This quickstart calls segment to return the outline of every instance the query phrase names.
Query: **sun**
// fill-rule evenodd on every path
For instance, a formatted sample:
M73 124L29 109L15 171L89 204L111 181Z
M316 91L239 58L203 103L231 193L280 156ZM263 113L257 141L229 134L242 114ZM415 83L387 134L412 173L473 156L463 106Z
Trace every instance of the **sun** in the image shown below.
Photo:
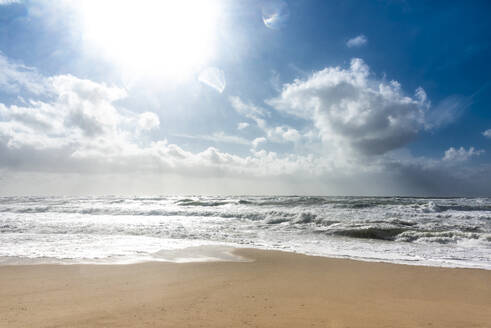
M215 0L108 0L92 1L88 0L77 2L77 10L81 14L82 36L88 45L108 58L121 68L134 73L167 76L173 78L183 77L193 72L208 61L215 51L215 41L217 22L219 18L219 2Z

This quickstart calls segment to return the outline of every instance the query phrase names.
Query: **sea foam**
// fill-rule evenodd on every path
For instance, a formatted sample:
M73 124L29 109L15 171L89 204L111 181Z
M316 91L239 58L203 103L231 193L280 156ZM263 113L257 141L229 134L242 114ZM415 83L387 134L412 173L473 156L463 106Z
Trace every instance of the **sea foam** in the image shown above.
M246 247L282 250L314 255L426 265L491 268L491 200L487 198L449 198L355 197L124 197L0 197L0 257L11 264L12 258L76 263L153 260L166 258L163 254L196 247ZM203 260L215 259L221 256L197 256ZM185 261L185 256L178 261Z

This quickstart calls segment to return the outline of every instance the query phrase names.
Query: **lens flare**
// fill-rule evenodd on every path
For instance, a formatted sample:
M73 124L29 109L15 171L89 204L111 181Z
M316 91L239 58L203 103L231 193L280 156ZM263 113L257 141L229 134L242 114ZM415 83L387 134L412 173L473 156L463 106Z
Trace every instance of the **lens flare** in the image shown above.
M288 6L284 1L278 0L274 0L265 3L262 8L262 16L265 26L269 28L274 30L278 30L284 27L286 23L289 18L290 14Z

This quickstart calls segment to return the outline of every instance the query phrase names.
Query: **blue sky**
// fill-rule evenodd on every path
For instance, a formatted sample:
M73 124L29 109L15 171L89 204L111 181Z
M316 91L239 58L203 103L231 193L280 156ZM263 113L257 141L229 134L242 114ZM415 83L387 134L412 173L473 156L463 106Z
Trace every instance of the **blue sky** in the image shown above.
M490 4L486 1L219 1L24 1L0 0L0 162L1 194L231 194L426 195L491 195L491 149L491 64Z

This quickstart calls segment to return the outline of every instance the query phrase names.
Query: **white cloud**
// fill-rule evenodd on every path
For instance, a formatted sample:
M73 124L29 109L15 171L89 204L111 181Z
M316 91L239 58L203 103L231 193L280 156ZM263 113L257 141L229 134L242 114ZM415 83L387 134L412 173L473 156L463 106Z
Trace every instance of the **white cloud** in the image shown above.
M18 0L0 0L0 5L8 5L16 3L20 3L22 1Z
M199 81L213 88L219 92L219 94L223 92L226 86L225 74L222 70L215 67L209 67L204 70L203 70L199 76Z
M247 126L248 128L250 124L246 122L240 122L239 124L238 122L237 128L238 130L242 130L247 128Z
M487 129L489 130L483 131L482 135L483 133L483 137L484 136L488 138L491 138L491 129Z
M156 128L160 125L160 121L158 116L154 113L150 112L146 112L139 115L138 124L139 127L143 130L151 130Z
M82 168L82 163L74 163L73 160L79 158L84 154L98 153L102 156L118 153L135 152L138 130L156 128L160 122L155 114L147 112L139 115L115 106L114 102L126 97L126 90L117 87L78 78L71 75L59 75L46 78L41 76L33 69L5 61L4 65L13 73L9 75L16 78L9 83L16 85L32 86L25 83L26 77L35 77L36 86L35 90L45 90L41 98L33 92L27 93L32 97L21 105L10 105L0 104L0 147L4 157L0 165L11 165L15 162L19 168L26 167L42 171L57 168L61 170L77 170Z
M452 123L456 121L462 114L464 109L469 105L465 103L465 99L461 97L455 96L449 96L436 105L432 110L427 113L426 118L426 123L429 128L438 128Z
M426 94L422 88L417 89L414 96L407 96L402 92L400 84L396 81L387 82L371 77L369 67L360 59L353 59L349 68L329 67L315 73L309 78L305 80L296 80L290 84L285 84L279 97L270 100L266 102L278 110L304 119L311 122L318 129L325 144L345 152L351 150L358 153L371 154L382 154L388 151L404 146L414 138L420 130L425 129L425 113L429 106Z
M20 148L24 146L37 148L54 148L73 145L82 145L93 137L104 137L117 138L120 134L119 125L127 121L132 121L133 117L119 113L112 102L125 96L124 90L86 80L82 80L69 75L63 75L45 79L43 88L49 91L43 96L49 96L50 101L31 100L24 106L11 105L11 106L0 105L0 138L6 139L8 148Z
M254 139L252 143L254 148L256 148L260 145L259 144L266 142L266 139L264 137L261 137Z
M250 145L251 143L250 141L244 138L237 136L232 135L228 135L221 131L222 132L216 132L210 135L194 135L178 134L174 134L174 136L185 138L202 140L206 140L219 143L229 143L243 145Z
M254 177L290 174L301 169L302 159L295 156L279 157L274 153L260 152L244 157L222 152L212 146L199 153L192 153L164 140L143 143L138 138L139 130L156 128L159 122L158 117L152 113L136 114L117 107L113 102L127 95L123 89L63 75L44 79L44 87L50 90L49 101L29 100L25 106L7 106L0 103L0 166L12 171L55 172L61 174L65 172L79 173L118 174L141 172L151 174L181 174L187 176L243 176ZM191 136L203 140L256 146L265 140L257 139L253 142L243 138L219 132L209 136ZM282 131L288 134L288 130Z
M229 98L231 104L234 109L240 114L255 121L258 127L264 131L268 140L274 142L278 143L291 142L298 142L302 137L300 133L295 129L291 127L287 126L282 126L270 127L267 122L267 118L269 117L268 112L264 109L260 107L250 104L244 103L240 98L235 96Z
M233 108L240 114L246 117L255 121L257 125L261 128L265 128L266 124L265 118L268 116L266 111L262 108L256 106L252 104L247 104L242 101L240 97L234 96L230 96L229 100Z
M367 44L368 42L368 40L365 35L362 34L350 39L346 42L347 47L351 48L354 47L360 47Z
M79 79L70 75L61 75L47 79L48 83L53 87L53 92L56 98L52 104L60 114L65 114L64 122L67 127L72 127L80 129L85 135L90 137L100 135L107 135L112 133L115 134L119 124L125 119L111 103L115 101L126 97L126 90L116 87L111 87L88 80Z
M105 102L112 102L126 97L127 95L125 90L121 88L108 86L104 83L97 83L90 80L82 79L77 78L71 75L58 75L47 79L48 83L50 83L56 94L70 105L69 101L76 101L81 99L89 101L96 104L102 104Z
M216 132L209 136L205 136L205 139L217 142L233 143L238 144L246 145L250 145L250 141L244 138L237 136L232 135L228 135L223 132Z
M299 132L295 129L287 126L277 126L277 127L269 129L266 130L267 135L270 140L274 142L279 142L279 143L287 141L288 142L292 142L294 143L299 141L302 137Z
M457 149L453 147L450 147L447 151L446 149L443 159L443 161L454 162L461 162L469 160L470 158L474 156L478 156L484 153L486 151L482 150L477 150L473 147L471 147L467 150L463 147L461 147Z
M124 89L67 75L44 77L31 68L12 65L7 61L7 68L14 70L8 83L26 88L24 70L44 92L41 97L29 91L22 105L0 104L0 174L8 178L0 184L0 194L27 193L40 190L46 193L63 193L75 190L88 181L96 182L81 191L97 187L98 194L110 190L101 180L133 188L112 190L120 193L159 192L163 185L171 186L168 193L176 193L175 185L165 180L169 175L178 176L180 192L209 192L210 178L228 185L235 183L235 189L226 191L238 193L311 193L338 194L342 193L379 194L445 194L452 193L452 186L459 185L460 191L470 194L477 192L489 194L490 188L485 182L491 171L487 166L464 167L453 164L484 152L473 148L448 149L443 159L436 160L398 156L392 151L379 156L341 158L323 150L316 143L322 139L324 148L343 146L360 151L358 142L369 136L377 144L398 135L393 129L399 129L403 136L413 133L408 127L414 127L415 133L426 125L423 113L427 110L428 102L422 89L418 89L414 97L404 96L396 82L386 83L369 77L368 68L359 62L354 62L349 69L332 68L317 73L305 81L297 81L284 87L280 96L272 102L279 110L303 118L312 123L313 129L300 131L287 125L269 126L270 114L266 109L245 103L238 96L229 100L238 112L257 123L264 133L251 140L219 132L209 135L188 137L220 143L231 143L249 146L250 154L240 156L209 147L200 152L191 152L166 140L150 140L139 137L140 131L159 127L158 116L152 113L135 113L121 107L117 101L127 96ZM265 142L286 142L302 148L294 153L278 153L261 149ZM139 176L146 176L147 185L139 185ZM77 177L67 184L65 176ZM52 189L41 189L42 181ZM218 186L213 191L225 192ZM251 184L244 189L244 180ZM331 139L339 143L330 143Z
M21 91L36 95L46 92L45 84L42 77L33 69L22 64L10 62L0 51L0 83L1 91L6 93L19 94Z

